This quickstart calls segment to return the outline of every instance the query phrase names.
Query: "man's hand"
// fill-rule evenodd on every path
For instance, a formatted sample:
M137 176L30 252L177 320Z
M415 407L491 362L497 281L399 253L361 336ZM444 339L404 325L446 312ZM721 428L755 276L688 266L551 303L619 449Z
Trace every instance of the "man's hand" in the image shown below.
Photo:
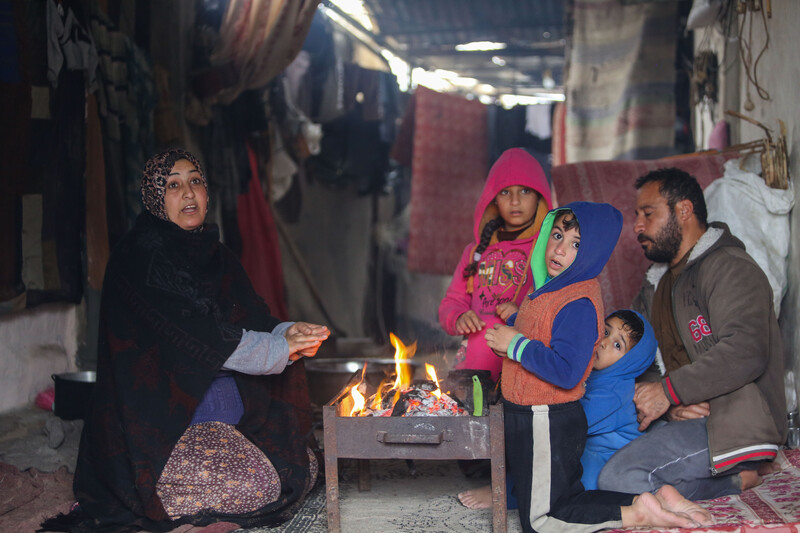
M495 311L496 315L500 318L505 322L515 313L518 311L518 307L515 303L511 302L506 302L498 305Z
M486 325L472 309L461 314L456 321L456 330L458 334L465 335L471 333L475 333L483 329Z
M670 404L664 392L660 382L644 382L635 384L634 402L637 410L637 420L640 422L639 431L643 431L654 421L663 415L670 408Z
M304 322L296 322L283 333L289 345L289 361L295 361L303 357L313 357L316 353L321 343L329 337L330 333L326 326L312 324Z
M677 421L694 419L706 417L710 415L710 406L708 402L700 402L702 403L695 404L671 406L667 412L667 419L671 421Z
M518 332L515 328L499 324L497 324L486 332L485 337L488 346L499 356L503 357L507 356L507 351L511 341Z

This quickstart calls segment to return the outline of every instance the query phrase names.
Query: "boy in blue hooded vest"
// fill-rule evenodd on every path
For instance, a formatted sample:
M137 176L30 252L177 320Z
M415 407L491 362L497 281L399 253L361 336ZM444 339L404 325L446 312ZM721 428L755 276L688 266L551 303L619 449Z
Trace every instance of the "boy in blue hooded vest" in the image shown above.
M608 528L639 526L694 527L711 523L711 516L705 510L683 498L673 487L666 485L655 494L646 493L635 495L605 491L585 491L581 483L581 459L587 435L586 417L579 401L584 391L583 383L591 370L593 354L604 327L600 286L597 279L615 246L622 226L622 217L618 210L607 204L576 202L550 212L545 218L533 254L531 264L535 288L508 322L514 327L498 325L486 333L487 344L499 355L505 356L501 377L501 387L504 398L506 459L518 504L523 532L590 532Z
M618 310L606 317L604 331L596 347L593 360L593 369L586 382L585 395L579 400L587 418L588 435L581 461L583 468L582 484L586 490L597 489L597 479L601 469L615 452L643 434L638 429L639 424L633 399L636 378L649 368L655 358L657 343L652 327L643 316L633 310Z

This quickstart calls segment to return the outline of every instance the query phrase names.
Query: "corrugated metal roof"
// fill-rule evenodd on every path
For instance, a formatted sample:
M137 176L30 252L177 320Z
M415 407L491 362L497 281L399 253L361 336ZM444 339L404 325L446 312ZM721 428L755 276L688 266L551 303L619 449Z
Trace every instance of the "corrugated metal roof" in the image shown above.
M520 93L541 88L543 73L548 70L558 86L562 85L565 48L565 17L563 0L363 0L377 28L373 31L402 57L416 66L449 70L500 87L513 88ZM508 46L503 50L480 52L460 52L455 50L456 45L477 41L503 42ZM502 67L492 62L493 55L502 58L506 64Z

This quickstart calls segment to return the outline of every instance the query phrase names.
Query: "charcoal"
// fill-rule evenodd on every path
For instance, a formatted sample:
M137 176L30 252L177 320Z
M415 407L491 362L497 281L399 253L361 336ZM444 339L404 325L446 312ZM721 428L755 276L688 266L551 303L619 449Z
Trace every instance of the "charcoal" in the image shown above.
M391 416L403 416L406 412L408 408L408 399L406 394L401 394L400 398L397 401L391 411Z

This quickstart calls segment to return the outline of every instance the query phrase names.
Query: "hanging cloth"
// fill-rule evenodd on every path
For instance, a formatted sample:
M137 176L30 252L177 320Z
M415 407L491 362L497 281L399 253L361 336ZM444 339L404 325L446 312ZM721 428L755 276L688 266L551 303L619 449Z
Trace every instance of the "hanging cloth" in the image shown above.
M237 214L239 230L242 238L242 254L241 261L258 295L262 297L269 307L273 315L287 321L288 313L284 292L284 283L278 234L270 207L264 196L259 175L257 156L251 145L247 142L247 151L250 165L251 175L247 192L239 196Z

